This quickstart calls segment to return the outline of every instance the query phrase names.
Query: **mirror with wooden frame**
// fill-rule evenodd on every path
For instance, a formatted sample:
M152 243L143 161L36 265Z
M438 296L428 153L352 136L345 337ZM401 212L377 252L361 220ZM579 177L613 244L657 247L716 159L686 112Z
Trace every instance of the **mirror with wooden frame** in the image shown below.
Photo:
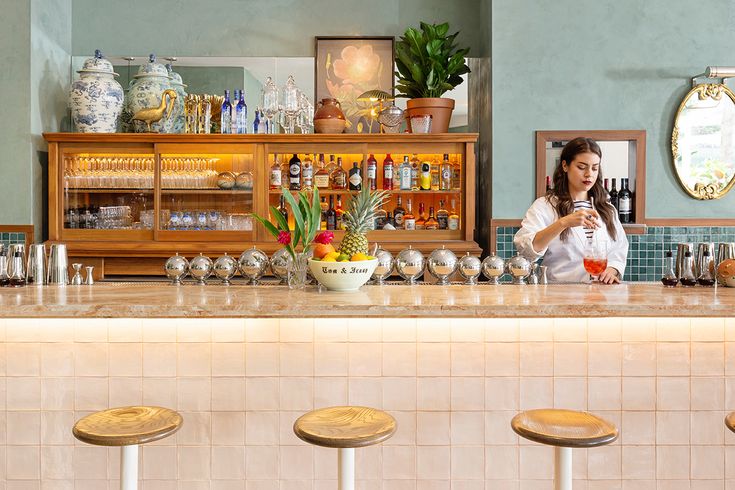
M735 184L735 94L723 84L699 84L687 93L680 105L675 119L671 142L674 168L677 177L684 190L693 198L703 200L718 199L724 196Z

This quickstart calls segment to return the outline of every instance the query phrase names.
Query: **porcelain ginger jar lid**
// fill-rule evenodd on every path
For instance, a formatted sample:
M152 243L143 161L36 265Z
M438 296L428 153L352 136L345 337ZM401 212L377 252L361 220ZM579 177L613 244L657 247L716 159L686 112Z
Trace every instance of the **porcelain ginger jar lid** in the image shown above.
M120 76L113 71L113 65L104 57L98 48L95 52L94 57L86 59L81 69L76 72L81 74L85 73L91 73L108 74L116 76Z
M169 78L169 74L166 66L161 63L156 62L156 58L155 54L150 54L148 63L142 64L139 68L137 74L132 78L152 77L150 76L157 77Z

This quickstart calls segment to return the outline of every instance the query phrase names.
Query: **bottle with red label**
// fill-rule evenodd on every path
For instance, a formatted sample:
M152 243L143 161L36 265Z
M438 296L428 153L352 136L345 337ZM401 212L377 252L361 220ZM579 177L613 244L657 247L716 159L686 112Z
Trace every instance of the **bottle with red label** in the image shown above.
M394 172L394 163L390 155L391 154L387 154L383 162L383 190L393 190Z
M368 185L370 190L377 190L377 161L372 153L367 160L367 175Z

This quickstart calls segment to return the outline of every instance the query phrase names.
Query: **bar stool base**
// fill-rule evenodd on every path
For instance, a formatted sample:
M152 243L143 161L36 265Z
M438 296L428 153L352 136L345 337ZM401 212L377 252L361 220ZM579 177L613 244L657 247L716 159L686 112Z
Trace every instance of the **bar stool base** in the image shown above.
M555 446L554 485L554 490L572 490L572 484L573 480L572 471L572 448L566 447Z
M338 448L338 482L339 480L338 489L341 490L354 490L355 484L355 452L354 448Z
M137 490L138 484L138 445L130 445L128 446L121 446L120 479L120 490Z

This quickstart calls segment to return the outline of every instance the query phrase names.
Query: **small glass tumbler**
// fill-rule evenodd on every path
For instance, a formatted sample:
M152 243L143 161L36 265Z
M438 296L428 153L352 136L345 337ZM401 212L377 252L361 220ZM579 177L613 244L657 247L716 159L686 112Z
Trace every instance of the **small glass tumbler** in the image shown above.
M412 133L423 134L430 133L431 129L432 119L432 115L428 114L423 115L415 115L410 117Z

